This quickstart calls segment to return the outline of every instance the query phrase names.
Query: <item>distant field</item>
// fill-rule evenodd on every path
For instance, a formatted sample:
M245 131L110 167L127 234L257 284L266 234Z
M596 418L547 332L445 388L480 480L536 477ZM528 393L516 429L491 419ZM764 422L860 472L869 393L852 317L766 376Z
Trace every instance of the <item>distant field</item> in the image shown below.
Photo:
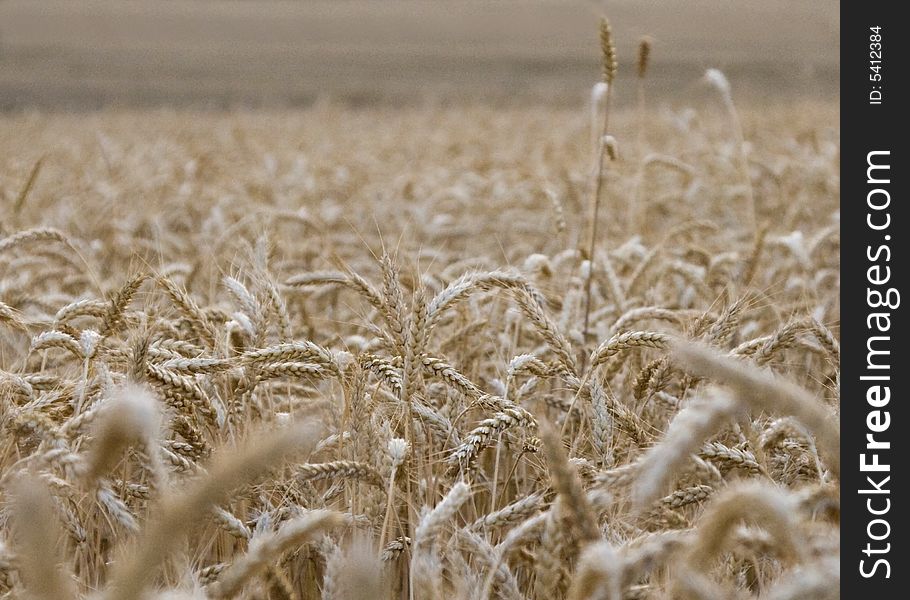
M135 106L175 105L252 106L306 105L323 96L355 104L414 102L429 98L448 100L543 100L576 103L599 72L595 22L602 9L598 3L527 0L445 2L432 0L366 0L305 2L185 0L161 2L18 0L0 3L0 110L26 108L91 108L108 105ZM779 99L798 96L837 97L839 23L836 4L822 0L747 2L743 1L697 0L680 3L613 0L607 10L617 34L621 58L631 62L635 41L644 33L656 38L651 84L654 94L667 99L692 92L692 82L709 66L723 67L743 96L758 99Z

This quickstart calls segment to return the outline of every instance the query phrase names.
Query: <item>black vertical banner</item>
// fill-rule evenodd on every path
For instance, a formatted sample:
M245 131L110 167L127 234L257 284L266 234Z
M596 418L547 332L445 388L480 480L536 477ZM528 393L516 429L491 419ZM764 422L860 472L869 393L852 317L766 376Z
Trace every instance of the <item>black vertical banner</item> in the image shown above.
M907 233L910 222L905 208L908 171L907 150L910 146L903 131L910 107L902 79L906 76L908 32L898 14L904 3L879 1L863 2L841 2L841 207L842 253L841 338L842 346L841 393L841 508L842 598L880 600L910 597L910 563L906 562L905 546L910 542L904 523L908 507L905 492L908 482L910 419L906 407L910 367L900 349L908 343L903 304L909 267Z

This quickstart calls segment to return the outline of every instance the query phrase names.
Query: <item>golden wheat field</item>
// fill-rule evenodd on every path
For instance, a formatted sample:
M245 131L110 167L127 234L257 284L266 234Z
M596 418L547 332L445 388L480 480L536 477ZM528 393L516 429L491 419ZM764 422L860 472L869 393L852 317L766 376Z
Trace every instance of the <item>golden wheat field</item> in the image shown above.
M711 72L706 105L619 110L603 126L603 87L586 109L461 107L351 110L327 104L300 111L213 113L126 111L71 115L19 114L0 117L0 590L4 598L477 599L818 599L839 597L838 364L839 225L837 105L808 101L777 107L735 105L722 74Z

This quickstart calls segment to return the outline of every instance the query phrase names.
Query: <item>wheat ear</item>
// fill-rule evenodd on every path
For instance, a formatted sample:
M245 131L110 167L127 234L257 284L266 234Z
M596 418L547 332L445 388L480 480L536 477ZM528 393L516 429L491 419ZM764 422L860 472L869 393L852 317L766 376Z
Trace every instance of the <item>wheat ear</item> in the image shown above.
M633 494L633 500L640 510L659 497L671 477L693 452L697 452L706 438L731 419L737 409L737 403L731 397L718 393L707 395L699 401L694 402L676 415L661 442L646 453L640 465L640 473L635 483Z
M591 599L612 600L622 600L622 576L623 566L621 558L615 548L608 541L601 541L591 545L584 550L580 558L578 568L568 595L569 600L587 600Z
M767 371L751 368L704 345L684 342L675 342L674 355L684 369L692 374L726 384L733 388L738 398L754 410L771 410L795 417L814 433L826 463L835 476L839 475L840 457L840 434L837 421L825 407L806 390L774 375Z
M63 600L77 598L73 583L74 576L66 571L56 551L60 538L59 525L49 489L34 478L19 477L12 487L12 500L10 516L15 538L20 576L30 598L37 600Z
M796 508L794 497L783 490L763 483L749 482L726 489L708 508L698 524L696 536L682 560L681 573L675 579L675 588L673 596L689 600L707 597L723 597L723 592L707 576L712 559L724 548L724 544L736 525L744 521L758 525L770 533L779 552L785 557L799 557L800 547L796 534L797 528L793 518Z
M286 455L312 445L318 437L313 426L297 426L254 437L239 448L220 453L209 470L209 474L190 485L183 493L164 499L153 513L131 551L115 565L103 600L127 600L139 597L170 549L183 537L178 532L186 533L211 506L221 503L231 490L261 475L265 470L275 467Z
M645 84L645 78L650 64L652 45L653 40L648 36L644 36L639 41L636 68L637 66L637 78L639 131L639 148L641 153L644 154L647 135L647 122L646 107Z
M314 510L282 525L277 531L256 537L251 540L249 550L222 573L216 582L208 587L209 596L215 598L225 598L234 597L245 583L262 570L271 562L276 560L286 551L313 539L320 533L344 523L345 519L340 513L327 510Z

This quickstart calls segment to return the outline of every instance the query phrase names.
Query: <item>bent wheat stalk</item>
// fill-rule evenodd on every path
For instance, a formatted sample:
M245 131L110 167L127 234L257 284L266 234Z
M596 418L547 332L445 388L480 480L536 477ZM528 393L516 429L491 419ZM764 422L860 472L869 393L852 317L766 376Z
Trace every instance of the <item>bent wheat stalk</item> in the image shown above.
M675 358L689 373L728 385L733 389L738 399L754 410L768 410L792 416L804 424L816 436L818 445L826 464L835 476L839 476L840 458L840 434L837 421L832 415L817 399L800 387L768 372L750 367L743 363L719 353L701 344L676 342L673 351Z
M711 561L723 548L734 527L744 521L760 526L773 537L776 549L785 558L799 558L801 552L796 533L797 528L793 516L796 511L796 500L791 494L771 486L754 482L748 482L728 489L711 504L697 525L695 538L681 562L679 575L675 579L675 597L691 600L698 598L723 598L724 594L720 587L709 579L707 575Z
M342 524L346 519L340 513L326 510L314 510L282 525L277 531L256 537L251 540L249 550L229 567L223 571L215 583L208 587L209 596L215 598L227 598L235 596L249 579L265 569L269 562L275 561L285 552L315 538L319 533Z
M128 554L116 563L108 586L103 595L103 600L127 600L139 597L152 578L169 551L178 541L210 507L221 502L231 490L261 475L264 470L275 467L287 455L313 445L318 438L315 427L309 426L297 426L254 437L240 448L224 451L217 456L207 475L194 482L182 493L162 500Z

